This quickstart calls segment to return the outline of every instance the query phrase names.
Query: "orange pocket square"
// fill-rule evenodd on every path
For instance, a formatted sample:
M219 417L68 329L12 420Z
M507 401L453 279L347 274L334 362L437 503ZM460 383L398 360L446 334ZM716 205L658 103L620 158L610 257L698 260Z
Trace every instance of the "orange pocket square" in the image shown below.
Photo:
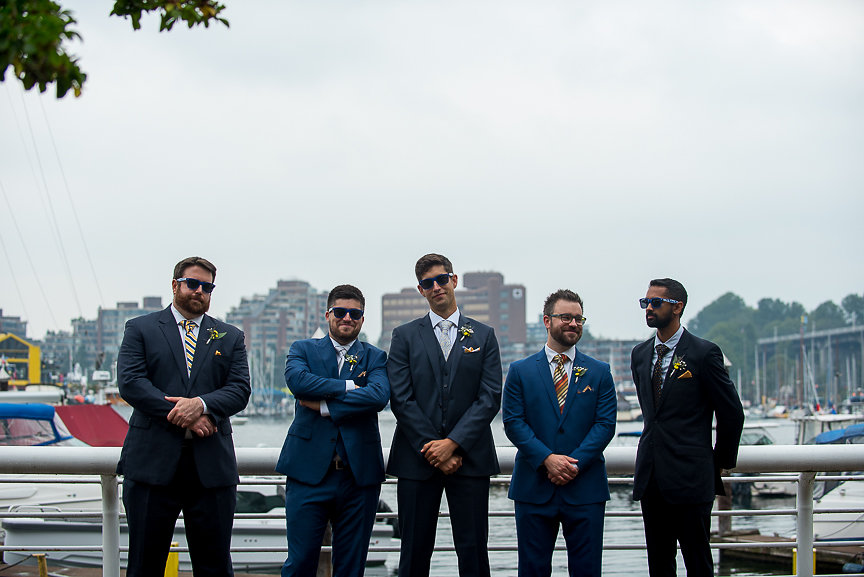
M367 373L368 372L364 371L360 373L354 378L360 378L366 375Z
M693 377L692 373L688 370L687 371L683 373L676 378L680 379L684 379L691 378Z
M480 351L480 347L463 347L463 352L467 354L474 353Z
M215 352L215 356L222 356L222 353L217 349Z

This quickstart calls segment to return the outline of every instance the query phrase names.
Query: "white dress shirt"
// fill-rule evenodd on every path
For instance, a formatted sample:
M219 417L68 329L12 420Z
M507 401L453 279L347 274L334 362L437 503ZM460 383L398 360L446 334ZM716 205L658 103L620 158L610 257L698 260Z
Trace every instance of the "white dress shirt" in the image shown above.
M661 374L665 376L674 356L674 350L679 342L684 330L684 326L679 326L679 328L673 336L668 339L665 343L660 340L659 335L655 334L654 345L651 364L652 368L656 364L658 355L656 349L658 345L663 344L670 349L663 358L662 363L662 370Z

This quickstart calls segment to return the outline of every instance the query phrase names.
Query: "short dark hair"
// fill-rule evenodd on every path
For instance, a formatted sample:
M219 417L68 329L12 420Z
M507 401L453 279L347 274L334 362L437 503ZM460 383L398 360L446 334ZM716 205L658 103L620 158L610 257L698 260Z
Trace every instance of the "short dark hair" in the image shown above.
M341 299L349 299L359 301L365 310L365 299L360 289L352 285L345 284L336 286L328 293L327 304L328 309L332 306L335 301Z
M584 310L584 304L580 296L576 293L568 289L559 289L548 296L544 303L543 312L544 316L548 316L552 314L556 303L560 300L564 300L570 302L577 302Z
M173 279L183 278L186 269L193 266L198 266L205 269L211 273L212 277L212 281L215 281L216 275L216 267L209 261L201 257L194 256L192 257L188 257L182 260L175 265L173 275Z
M415 266L415 275L418 281L418 282L423 279L423 275L430 269L436 266L443 266L447 273L453 273L453 267L451 261L446 257L442 255L434 253L430 253L421 257L417 262Z
M669 278L663 278L661 279L655 279L650 281L649 286L653 286L665 288L669 297L669 298L682 302L682 317L683 315L683 311L686 306L688 297L687 292L683 285L679 281Z

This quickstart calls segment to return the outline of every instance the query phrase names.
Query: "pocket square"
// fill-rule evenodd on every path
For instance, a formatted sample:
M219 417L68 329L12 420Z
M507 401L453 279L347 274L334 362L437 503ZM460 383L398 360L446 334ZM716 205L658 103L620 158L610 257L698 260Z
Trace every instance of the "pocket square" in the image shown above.
M472 353L478 352L480 351L480 347L464 347L463 345L463 352L467 354Z
M593 391L593 390L590 385L586 385L585 388L580 391L578 391L580 395L581 394L584 393L588 391Z
M214 356L222 356L222 353L217 349L214 354Z
M683 373L676 378L680 379L684 379L691 378L693 377L692 373L688 370L687 371Z
M367 372L365 370L363 371L357 375L356 376L355 378L360 378L366 376Z

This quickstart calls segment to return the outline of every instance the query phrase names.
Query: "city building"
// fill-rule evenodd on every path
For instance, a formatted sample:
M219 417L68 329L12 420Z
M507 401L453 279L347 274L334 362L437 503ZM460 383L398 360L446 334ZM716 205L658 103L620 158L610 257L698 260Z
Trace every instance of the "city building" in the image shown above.
M504 348L513 345L524 345L526 338L526 323L525 286L520 284L505 284L503 274L496 272L468 272L459 276L459 283L456 290L457 303L462 313L494 328L504 355ZM382 332L378 345L385 350L389 350L393 329L428 313L429 309L428 303L415 287L403 288L399 293L390 293L382 295Z
M39 347L12 333L0 333L0 371L2 371L3 389L19 386L23 387L30 384L37 384L41 382L40 356Z
M244 330L253 381L257 384L263 383L280 390L285 384L284 374L286 357L291 344L296 340L311 338L319 327L325 335L328 330L324 317L328 292L315 290L307 281L293 280L281 280L268 293L242 298L240 304L232 308L226 316L226 321Z
M5 316L3 313L3 309L0 309L0 334L13 334L23 339L27 339L26 335L27 321L22 321L21 317L17 316Z

